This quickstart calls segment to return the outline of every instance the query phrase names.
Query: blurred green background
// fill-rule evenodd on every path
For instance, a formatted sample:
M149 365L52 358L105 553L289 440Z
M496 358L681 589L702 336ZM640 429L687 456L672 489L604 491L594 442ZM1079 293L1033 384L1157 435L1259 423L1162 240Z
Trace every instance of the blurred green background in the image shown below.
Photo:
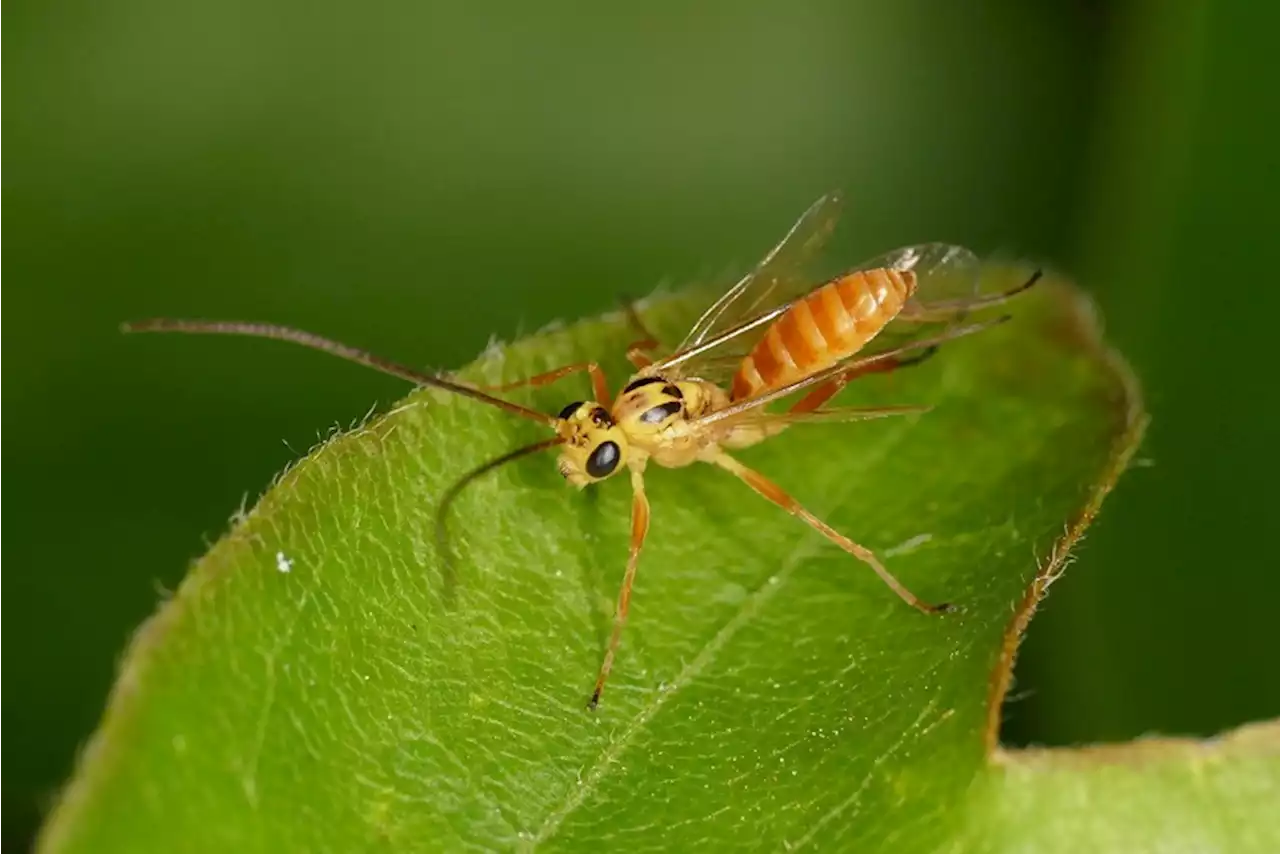
M848 263L903 243L939 240L1039 258L1073 273L1098 297L1113 340L1140 370L1155 420L1139 467L1127 476L1030 632L1005 730L1010 743L1125 739L1149 732L1205 734L1280 711L1280 683L1267 667L1279 640L1280 563L1268 538L1280 510L1273 487L1278 429L1271 331L1280 303L1271 249L1279 226L1280 132L1266 112L1280 85L1271 43L1280 12L1251 2L950 2L786 4L468 5L137 0L20 2L5 5L6 136L3 367L4 487L9 497L3 625L4 847L22 848L97 720L124 642L237 510L322 434L400 396L401 383L312 353L266 342L118 336L118 321L155 315L261 319L309 328L411 363L450 368L466 362L491 339L606 310L659 284L720 279L755 260L822 191L845 188L849 209L833 254Z

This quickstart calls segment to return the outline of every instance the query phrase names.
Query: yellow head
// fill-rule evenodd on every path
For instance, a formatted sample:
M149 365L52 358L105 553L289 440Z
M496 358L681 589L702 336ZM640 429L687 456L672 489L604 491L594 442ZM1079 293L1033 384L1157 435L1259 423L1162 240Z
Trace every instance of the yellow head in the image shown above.
M673 383L659 377L640 377L624 388L611 413L596 401L572 402L561 411L556 429L564 444L558 465L562 476L580 488L608 477L626 465L629 455L645 457L661 446L669 428L686 413L687 394L699 391L697 384Z
M626 434L614 421L609 412L595 401L580 401L569 404L560 413L556 431L565 440L558 462L559 472L573 485L581 488L609 477L625 465L628 447Z

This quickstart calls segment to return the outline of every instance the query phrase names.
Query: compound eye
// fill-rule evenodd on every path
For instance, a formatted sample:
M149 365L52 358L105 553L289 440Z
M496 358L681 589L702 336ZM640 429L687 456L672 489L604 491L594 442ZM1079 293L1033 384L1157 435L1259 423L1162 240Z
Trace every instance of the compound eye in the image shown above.
M620 453L618 445L611 441L606 441L597 446L590 455L586 464L586 471L592 477L598 479L605 478L614 472L620 460Z
M584 401L576 401L569 404L562 409L558 416L559 420L565 420L572 416L582 405Z

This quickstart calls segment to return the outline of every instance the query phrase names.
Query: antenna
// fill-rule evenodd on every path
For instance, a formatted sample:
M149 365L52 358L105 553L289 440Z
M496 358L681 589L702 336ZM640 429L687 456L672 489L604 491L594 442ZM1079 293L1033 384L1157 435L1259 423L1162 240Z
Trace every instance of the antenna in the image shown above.
M160 332L173 332L195 334L217 334L264 338L290 342L321 351L408 381L416 385L436 388L471 398L533 421L554 427L557 419L551 416L490 395L478 389L440 376L417 371L368 352L305 331L282 326L251 322L190 320L157 318L121 324L121 331L125 333Z

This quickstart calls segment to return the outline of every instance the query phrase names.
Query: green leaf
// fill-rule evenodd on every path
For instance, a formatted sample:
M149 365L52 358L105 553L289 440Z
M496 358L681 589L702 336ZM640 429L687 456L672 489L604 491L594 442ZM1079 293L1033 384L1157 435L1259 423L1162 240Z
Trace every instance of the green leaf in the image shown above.
M975 790L970 804L972 833L954 850L999 852L1034 851L1043 854L1076 854L1081 851L1110 852L1171 851L1208 852L1275 852L1280 846L1280 722L1250 725L1208 742L1177 739L1145 739L1129 744L1070 749L1008 751L997 754L995 765Z
M629 489L623 477L581 494L566 489L550 459L526 458L472 485L454 505L451 524L458 558L458 589L447 602L432 532L437 499L475 464L542 435L538 426L436 391L416 391L389 413L325 443L283 476L204 558L132 644L103 722L43 836L43 850L391 850L801 848L932 850L981 838L982 822L1010 822L991 780L1013 778L990 760L1017 640L1035 605L1133 452L1145 422L1135 383L1102 344L1087 302L1063 282L1050 282L1015 302L1015 321L952 345L918 368L858 381L840 403L929 403L926 415L868 423L800 426L738 456L776 479L837 528L873 548L917 595L960 605L958 613L928 617L906 607L863 566L716 468L649 469L653 521L614 678L597 713L584 708L607 639L628 541ZM487 355L468 371L473 378L512 379L568 362L620 353L633 333L618 316L537 335ZM680 295L651 302L645 317L669 341L688 326L704 300ZM577 379L521 397L548 412L587 392ZM615 382L625 376L625 362L609 356ZM1034 809L1054 803L1048 783Z

